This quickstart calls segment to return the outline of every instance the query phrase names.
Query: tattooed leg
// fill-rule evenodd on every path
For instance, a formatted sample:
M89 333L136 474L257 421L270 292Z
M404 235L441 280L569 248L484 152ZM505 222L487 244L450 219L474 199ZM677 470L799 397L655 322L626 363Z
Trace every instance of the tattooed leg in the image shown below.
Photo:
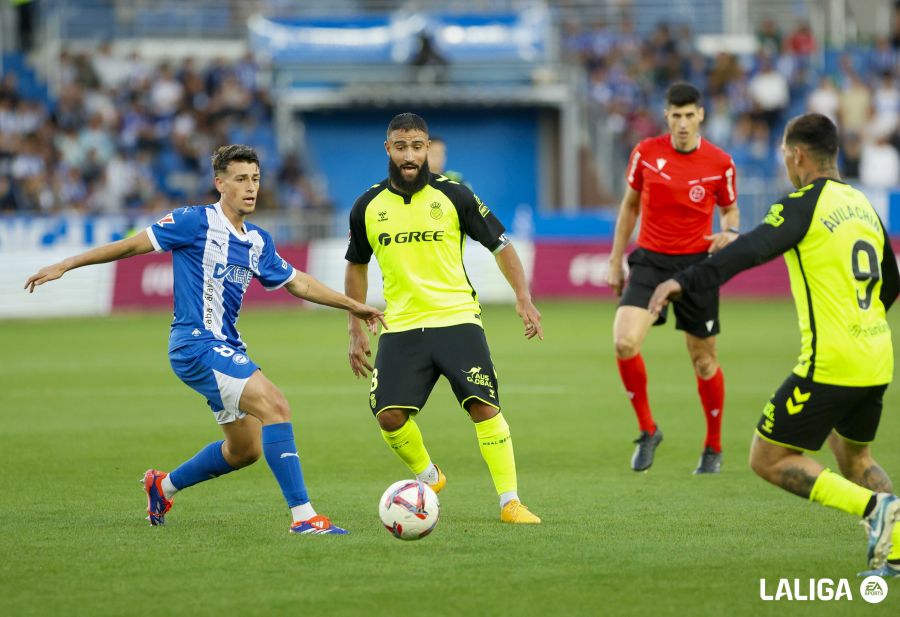
M767 481L794 494L808 499L813 486L823 468L818 462L804 456L801 452L766 442L755 435L751 448L750 459L751 468L761 477Z
M852 443L842 438L837 433L833 432L829 437L828 443L834 454L842 474L849 480L873 491L892 493L893 491L891 479L881 466L872 458L870 449L867 445Z

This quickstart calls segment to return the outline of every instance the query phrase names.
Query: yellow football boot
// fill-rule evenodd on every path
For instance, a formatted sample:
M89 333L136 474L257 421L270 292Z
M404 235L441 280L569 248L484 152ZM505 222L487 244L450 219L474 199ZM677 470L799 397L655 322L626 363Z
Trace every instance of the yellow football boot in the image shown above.
M518 499L513 499L505 504L501 510L500 517L501 522L519 524L537 524L541 523L541 519L535 515L523 504Z

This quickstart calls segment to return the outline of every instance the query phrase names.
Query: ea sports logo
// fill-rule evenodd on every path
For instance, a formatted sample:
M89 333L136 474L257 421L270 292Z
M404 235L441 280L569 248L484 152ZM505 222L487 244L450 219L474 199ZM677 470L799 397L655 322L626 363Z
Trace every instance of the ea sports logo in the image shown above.
M706 194L705 188L701 185L696 185L691 188L689 193L689 197L693 202L697 203L701 202L704 198Z
M870 575L863 580L860 585L860 593L863 599L869 603L879 603L884 600L889 590L886 582L882 577L875 575Z
M392 239L389 233L383 233L378 236L378 241L381 245L386 246L390 245Z

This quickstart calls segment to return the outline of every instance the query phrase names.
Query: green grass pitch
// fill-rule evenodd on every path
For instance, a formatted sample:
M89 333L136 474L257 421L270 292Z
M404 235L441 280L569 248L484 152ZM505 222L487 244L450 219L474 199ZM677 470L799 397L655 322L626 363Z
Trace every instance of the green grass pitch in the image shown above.
M616 372L610 339L614 306L606 303L542 303L546 341L525 341L513 307L486 307L485 322L499 376L504 410L514 435L522 500L545 520L542 526L521 528L499 524L496 498L469 421L441 381L418 420L433 458L448 474L439 526L421 542L399 543L379 525L376 500L390 483L410 475L383 442L367 407L368 382L354 379L347 364L346 319L336 311L246 311L240 325L250 353L291 401L305 474L315 507L352 531L348 537L292 537L282 497L264 462L180 493L164 528L150 528L142 517L145 499L138 480L148 466L169 470L220 434L204 401L171 373L165 352L169 317L163 313L102 318L0 322L3 357L0 428L0 615L107 616L148 615L624 615L896 615L900 610L900 585L878 606L860 599L855 574L865 563L865 534L853 517L808 503L763 483L747 467L748 442L765 401L792 368L800 343L791 303L724 300L720 355L727 386L723 473L710 477L692 476L706 430L682 336L669 325L652 331L645 344L652 407L666 436L650 472L637 474L628 468L637 426ZM760 577L773 589L779 578L849 578L854 601L763 602L759 597ZM889 390L874 456L900 484L900 388ZM900 329L900 311L890 315L896 336ZM830 453L818 458L833 466Z

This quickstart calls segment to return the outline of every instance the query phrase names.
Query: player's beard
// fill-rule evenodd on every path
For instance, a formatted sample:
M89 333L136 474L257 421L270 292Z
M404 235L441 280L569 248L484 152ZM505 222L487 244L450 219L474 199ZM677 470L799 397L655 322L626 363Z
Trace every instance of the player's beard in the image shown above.
M394 188L400 192L407 195L413 195L422 189L426 186L431 175L427 159L423 163L414 179L410 181L405 180L400 167L389 158L388 161L389 179Z

